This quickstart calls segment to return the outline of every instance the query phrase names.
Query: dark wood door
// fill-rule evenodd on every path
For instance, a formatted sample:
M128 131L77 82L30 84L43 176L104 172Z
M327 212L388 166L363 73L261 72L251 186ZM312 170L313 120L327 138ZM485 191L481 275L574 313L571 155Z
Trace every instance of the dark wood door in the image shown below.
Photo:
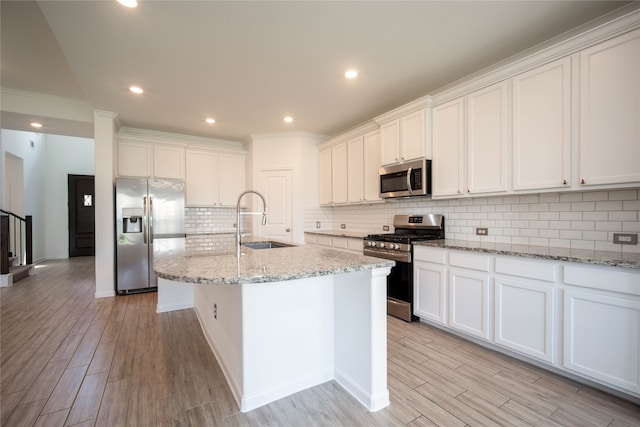
M94 185L94 176L80 175L68 175L68 198L69 220L69 257L86 256L91 256L95 255L95 228Z

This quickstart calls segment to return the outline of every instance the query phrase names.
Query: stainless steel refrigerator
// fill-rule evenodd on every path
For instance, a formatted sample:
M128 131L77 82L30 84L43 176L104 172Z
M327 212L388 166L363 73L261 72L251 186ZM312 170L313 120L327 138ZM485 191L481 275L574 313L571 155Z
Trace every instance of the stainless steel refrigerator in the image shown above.
M157 289L157 279L153 269L153 258L171 251L184 249L184 182L180 180L161 180L141 178L117 178L115 191L116 221L116 292L120 294Z

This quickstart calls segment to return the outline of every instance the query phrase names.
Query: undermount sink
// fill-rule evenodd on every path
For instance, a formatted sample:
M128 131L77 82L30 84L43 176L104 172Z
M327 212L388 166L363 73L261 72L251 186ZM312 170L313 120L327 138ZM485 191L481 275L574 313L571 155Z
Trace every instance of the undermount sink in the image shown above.
M279 242L273 241L262 241L260 242L247 242L242 244L242 245L252 249L267 249L278 248L295 247L296 245Z

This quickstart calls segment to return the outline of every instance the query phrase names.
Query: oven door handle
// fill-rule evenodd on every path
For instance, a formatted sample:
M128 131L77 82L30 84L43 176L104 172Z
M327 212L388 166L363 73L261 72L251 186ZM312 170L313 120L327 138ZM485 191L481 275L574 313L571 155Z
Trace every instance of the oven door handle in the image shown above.
M407 171L407 188L410 195L413 195L413 190L411 184L411 176L413 168L411 167L409 167Z

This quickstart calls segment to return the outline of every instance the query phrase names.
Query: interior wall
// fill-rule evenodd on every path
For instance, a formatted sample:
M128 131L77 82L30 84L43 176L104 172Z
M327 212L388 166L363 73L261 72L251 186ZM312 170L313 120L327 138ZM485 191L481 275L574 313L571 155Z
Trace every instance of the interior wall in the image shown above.
M95 175L94 154L94 141L90 139L55 135L46 135L46 145L47 149L46 158L46 183L44 197L47 209L45 228L46 232L46 257L52 259L68 258L68 175Z
M45 172L46 158L46 148L43 134L3 129L0 131L1 147L1 163L2 169L0 174L1 188L5 188L6 155L11 155L23 160L23 211L16 214L33 216L33 262L46 258L45 220L46 212L46 206L44 200L46 176ZM7 206L6 195L4 190L1 201L3 209Z
M274 134L252 135L248 148L248 156L250 160L252 178L248 187L256 189L260 187L260 170L288 169L292 170L292 242L299 243L304 243L304 212L306 208L318 207L318 162L317 145L328 138L310 133L283 133L281 134Z

